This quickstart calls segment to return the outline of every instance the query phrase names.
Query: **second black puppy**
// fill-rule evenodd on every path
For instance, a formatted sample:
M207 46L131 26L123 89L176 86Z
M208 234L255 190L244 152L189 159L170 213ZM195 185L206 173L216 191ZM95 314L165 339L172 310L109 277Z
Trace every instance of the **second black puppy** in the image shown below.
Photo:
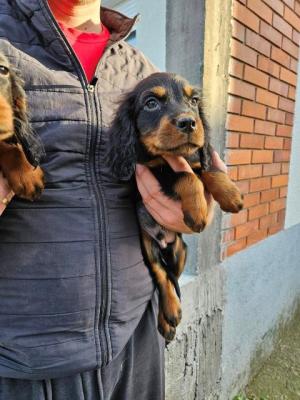
M131 179L137 162L149 167L159 182L164 193L173 199L181 201L185 224L195 232L203 231L207 223L207 204L204 191L210 192L224 211L237 212L242 208L242 200L239 190L224 172L213 169L211 163L211 148L208 128L203 112L200 91L175 74L157 73L140 82L133 91L129 93L121 104L110 130L110 148L108 158L114 176L121 180ZM146 261L156 280L160 292L159 330L167 340L172 340L175 334L175 328L182 318L179 297L178 279L183 270L186 258L186 246L179 233L174 243L166 247L164 240L164 229L156 223L140 202L138 206L138 212L142 233L143 248ZM193 169L194 173L181 172L177 173L173 171L163 158L164 155L174 155L183 156Z

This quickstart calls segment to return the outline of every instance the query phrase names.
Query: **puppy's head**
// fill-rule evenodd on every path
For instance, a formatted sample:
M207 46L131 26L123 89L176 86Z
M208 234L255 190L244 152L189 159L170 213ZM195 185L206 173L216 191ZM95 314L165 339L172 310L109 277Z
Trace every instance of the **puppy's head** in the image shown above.
M205 145L207 127L203 113L200 91L182 78L174 74L160 73L155 73L139 83L133 91L128 94L118 110L110 131L111 146L109 156L113 173L122 180L128 178L134 173L134 166L136 162L142 162L162 155L179 155L185 157L191 156Z
M28 118L26 96L23 86L23 81L20 76L10 65L6 57L0 53L0 140L7 140L13 138L22 145L22 147L29 162L34 166L38 165L42 156L44 155L43 147L39 139L32 130Z

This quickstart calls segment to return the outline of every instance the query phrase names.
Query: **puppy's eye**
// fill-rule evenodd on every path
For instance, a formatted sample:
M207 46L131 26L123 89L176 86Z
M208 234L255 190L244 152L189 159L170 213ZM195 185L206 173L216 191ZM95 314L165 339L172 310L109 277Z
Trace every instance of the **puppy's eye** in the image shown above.
M190 101L191 105L196 106L197 106L197 105L199 101L199 97L194 96L194 97L190 99Z
M0 65L0 75L5 76L7 76L9 73L9 69L7 67Z
M153 98L152 98L147 101L146 102L144 105L144 109L150 111L154 111L159 109L160 107L160 105L157 99Z

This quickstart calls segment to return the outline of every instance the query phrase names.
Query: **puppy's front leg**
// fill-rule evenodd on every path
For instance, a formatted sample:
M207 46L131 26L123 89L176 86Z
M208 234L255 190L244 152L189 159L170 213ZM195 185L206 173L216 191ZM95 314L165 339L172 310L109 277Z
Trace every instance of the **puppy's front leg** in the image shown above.
M27 160L21 146L17 145L12 145L4 142L0 142L0 168L13 191L19 196L32 201L39 197L44 187L43 177L43 173L40 167L34 168Z
M186 172L178 172L179 177L176 182L174 186L174 191L181 201L185 224L189 227L195 232L201 232L205 227L207 223L207 215L208 211L207 207L207 203L204 192L204 188L203 184L199 178L194 174Z
M240 211L243 207L243 200L240 192L237 186L232 182L227 174L221 171L215 170L217 171L203 171L201 175L201 179L203 182L207 191L211 193L214 199L219 203L222 210L226 212L236 213Z

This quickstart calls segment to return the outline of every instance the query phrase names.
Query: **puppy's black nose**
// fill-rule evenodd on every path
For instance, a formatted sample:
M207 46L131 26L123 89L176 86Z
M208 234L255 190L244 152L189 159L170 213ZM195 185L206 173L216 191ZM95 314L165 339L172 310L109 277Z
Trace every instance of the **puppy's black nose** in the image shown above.
M188 133L190 133L194 131L196 127L196 122L194 118L192 117L181 117L183 118L179 118L176 122L176 127L183 132Z

